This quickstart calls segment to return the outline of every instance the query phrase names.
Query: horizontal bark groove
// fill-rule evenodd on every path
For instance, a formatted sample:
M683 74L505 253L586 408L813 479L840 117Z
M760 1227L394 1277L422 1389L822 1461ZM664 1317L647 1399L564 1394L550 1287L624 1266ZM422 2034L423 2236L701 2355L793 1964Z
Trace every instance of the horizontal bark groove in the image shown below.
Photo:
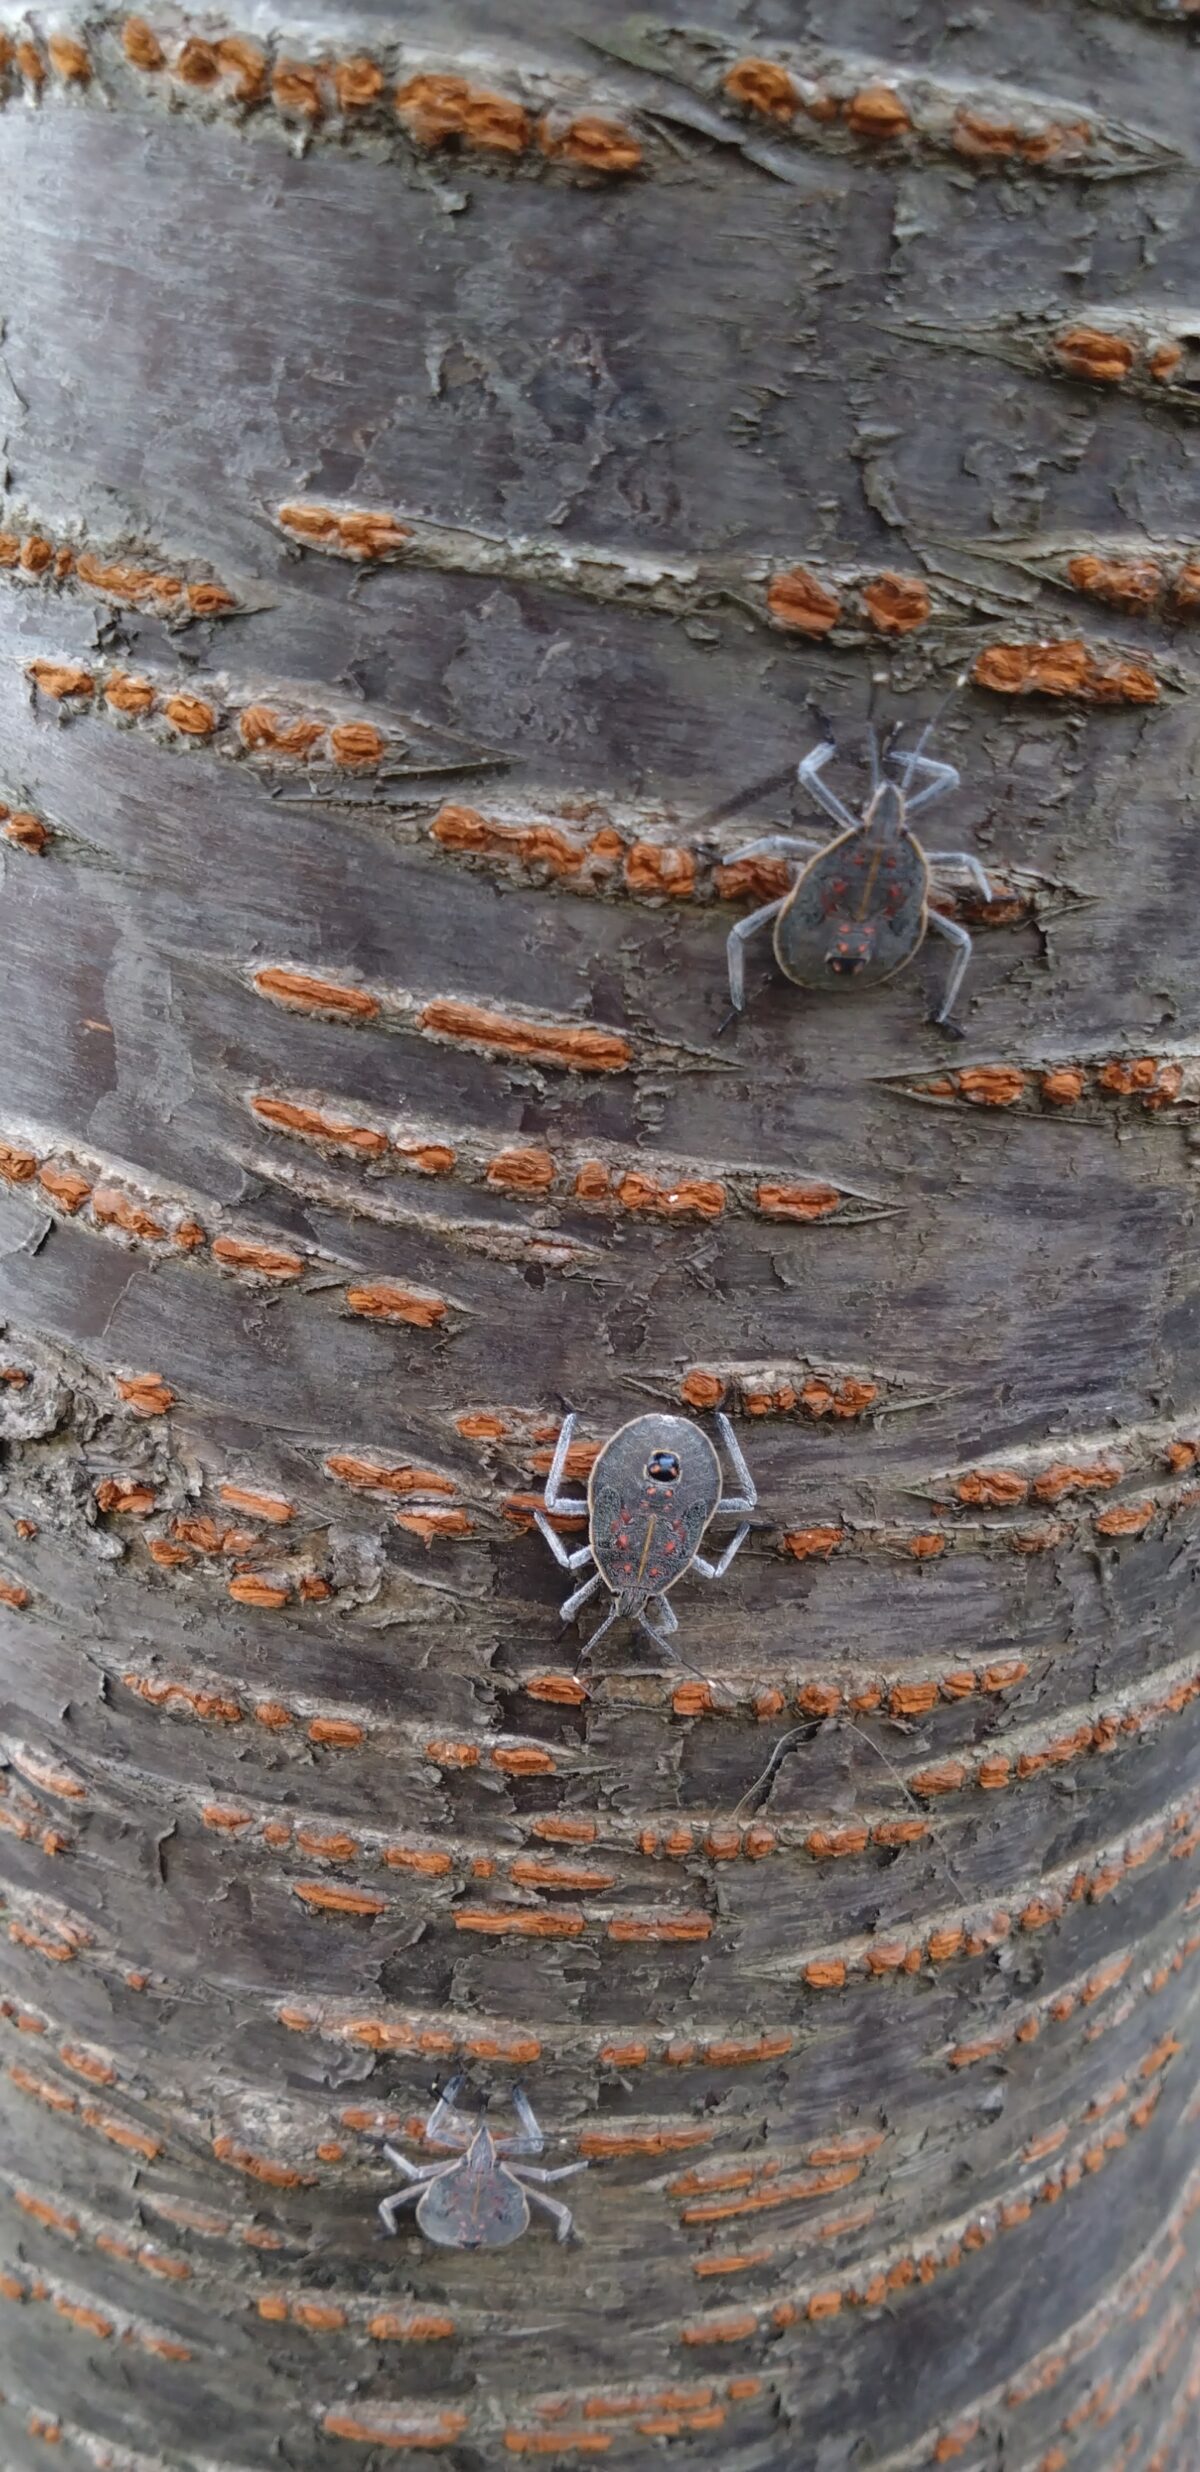
M489 59L472 46L464 59L382 37L356 48L313 43L284 29L259 37L205 19L203 33L153 15L113 12L40 42L26 31L16 43L6 35L3 73L10 95L21 88L41 102L98 100L133 111L155 102L238 128L264 121L305 149L328 137L344 152L360 149L377 162L382 141L409 169L430 153L476 156L489 168L552 173L589 184L664 168L671 159L654 127L645 128L611 79L599 84L499 55Z
M124 543L118 550L75 538L57 539L33 518L7 507L0 514L0 569L14 584L26 588L36 584L53 592L83 590L119 608L149 608L173 627L237 613L241 605L236 594L209 573L177 573L156 558L153 565L135 565Z
M502 579L696 624L724 603L785 638L850 647L926 634L935 646L947 638L961 654L970 621L1005 615L1004 564L1067 595L1080 594L1132 615L1161 614L1168 627L1189 619L1200 607L1200 567L1191 548L1179 548L1170 563L1090 555L1086 544L1057 554L1015 546L999 555L987 541L972 545L980 561L995 559L1002 569L989 590L976 578L973 589L889 568L876 573L812 559L782 563L764 556L738 564L693 558L661 559L579 543L533 540L443 524L405 509L387 514L293 501L277 510L278 527L299 548L360 564L404 566ZM1028 618L1013 593L1017 623L1033 639L975 651L971 673L980 687L1078 695L1089 701L1156 701L1155 677L1143 662L1115 659L1081 642L1047 647L1036 635L1037 606ZM1004 659L1025 664L1011 688L1004 683ZM925 555L936 571L936 544Z
M1174 149L1149 133L1009 83L967 86L882 60L846 57L813 42L782 46L766 55L743 55L729 38L700 27L681 27L646 16L632 20L600 44L620 60L662 75L770 126L772 134L820 145L864 144L877 153L949 152L970 167L1109 177L1164 168Z
M1057 316L1027 312L986 322L959 321L947 326L922 317L897 330L917 341L945 350L979 354L1022 370L1103 389L1117 389L1143 403L1189 419L1196 409L1194 320L1168 302L1127 301L1089 304Z
M317 715L282 704L287 691L269 687L252 696L229 688L223 679L206 677L197 684L191 671L181 671L174 681L160 672L132 671L111 660L91 663L42 656L26 665L30 687L66 727L93 710L125 731L195 754L203 750L293 771L321 763L336 775L374 775L386 760L389 778L477 768L450 758L405 766L404 757L419 753L406 732L382 716L379 723L344 709L341 716Z

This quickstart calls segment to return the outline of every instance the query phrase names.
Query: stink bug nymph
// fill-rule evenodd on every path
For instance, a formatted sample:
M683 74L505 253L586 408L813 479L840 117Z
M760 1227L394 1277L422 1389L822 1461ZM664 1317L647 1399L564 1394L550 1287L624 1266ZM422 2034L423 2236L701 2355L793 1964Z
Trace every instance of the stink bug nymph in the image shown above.
M447 2160L417 2165L390 2144L383 2151L410 2184L380 2202L379 2213L388 2233L396 2234L398 2213L413 2203L419 2230L436 2245L465 2250L500 2248L518 2239L529 2228L531 2204L545 2211L554 2221L557 2240L566 2242L574 2227L570 2208L544 2193L544 2184L565 2179L588 2168L584 2161L549 2170L517 2158L540 2155L545 2141L531 2106L520 2088L514 2089L511 2102L520 2124L518 2133L493 2137L483 2120L470 2120L455 2108L465 2080L459 2075L447 2086L430 2114L423 2133L427 2143L449 2149Z
M871 796L862 816L855 817L822 777L837 748L831 732L798 764L796 777L840 829L834 840L821 844L793 834L773 833L731 854L731 862L770 854L800 861L788 892L736 923L727 940L729 987L735 1014L745 1009L744 958L746 942L773 922L774 954L782 973L794 983L812 991L853 983L870 987L890 978L912 962L930 927L955 948L942 1003L930 1019L956 1036L963 1035L949 1017L971 956L972 941L967 929L929 906L930 869L965 872L988 903L994 895L981 863L967 851L925 851L911 828L915 816L960 784L957 770L924 754L932 721L911 751L886 743L881 753L874 727L870 728Z
M742 1518L756 1507L757 1492L727 1416L716 1419L739 1489L726 1494L718 1452L699 1426L678 1414L652 1413L628 1422L601 1448L590 1473L585 1503L561 1489L576 1418L569 1413L562 1427L546 1483L543 1512L535 1513L535 1521L562 1568L575 1572L591 1562L594 1571L560 1607L566 1623L601 1586L608 1588L613 1605L585 1646L587 1656L610 1626L625 1614L669 1657L679 1657L670 1640L677 1624L669 1593L689 1569L712 1581L723 1576L750 1531L745 1519L715 1564L699 1554L700 1543L711 1521L718 1517ZM587 1511L588 1543L568 1553L547 1516Z

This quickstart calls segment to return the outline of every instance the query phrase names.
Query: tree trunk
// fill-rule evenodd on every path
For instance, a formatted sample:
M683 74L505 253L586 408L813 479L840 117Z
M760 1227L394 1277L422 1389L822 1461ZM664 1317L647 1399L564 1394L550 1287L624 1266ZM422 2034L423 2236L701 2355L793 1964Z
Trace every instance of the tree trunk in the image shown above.
M585 0L453 0L424 29L317 8L303 41L130 17L12 24L0 121L7 500L0 553L4 973L0 1175L5 1993L0 2148L3 2462L128 2472L347 2472L435 2449L460 2472L524 2457L714 2468L1188 2472L1200 2423L1195 2065L1200 1330L1190 1256L1197 1095L1190 623L1200 607L1191 419L1200 364L1190 1L961 13L847 0L798 41L788 7L696 0L691 31L627 25ZM944 875L934 898L978 931L957 1046L925 1021L947 947L870 993L803 994L752 944L745 1019L726 1029L725 935L788 881L777 860L727 861L788 813L778 795L714 825L710 813L836 726L841 794L862 805L867 694L911 735L963 667L972 675L935 742L963 776L929 833L984 860L995 901ZM732 1417L760 1492L752 1539L720 1586L684 1579L676 1666L616 1624L594 1657L531 1515L565 1408L590 1446L651 1406ZM376 2218L435 2096L457 2070L503 2129L522 2083L571 2182L579 2239L460 2254Z

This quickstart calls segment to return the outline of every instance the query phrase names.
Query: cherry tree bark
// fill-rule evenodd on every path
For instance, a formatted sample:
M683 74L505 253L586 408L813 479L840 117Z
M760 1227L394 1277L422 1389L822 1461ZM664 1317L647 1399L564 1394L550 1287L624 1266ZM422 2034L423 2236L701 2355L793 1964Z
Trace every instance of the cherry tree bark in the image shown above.
M7 16L0 38L5 496L0 525L0 1425L1 2453L11 2472L349 2472L437 2452L459 2472L521 2459L832 2472L1188 2472L1200 2427L1194 1994L1200 1975L1195 973L1197 203L1190 0L1016 2L1003 16L854 0L812 11L698 0L678 26L572 0L451 0L435 13ZM745 1018L725 1024L729 927L787 887L782 862L737 850L791 815L786 795L711 817L834 725L840 794L862 804L867 700L911 734L964 672L935 748L962 772L929 837L982 859L996 898L943 870L933 898L976 936L957 1045L926 1021L947 963L936 937L883 989L803 995L752 945ZM760 1490L752 1537L724 1581L680 1585L678 1667L617 1625L588 1664L533 1514L565 1409L579 1413L574 1477L619 1424L653 1406L732 1418ZM478 2256L384 2235L375 2209L452 2075L506 2129L518 2084L534 2102L579 2229Z

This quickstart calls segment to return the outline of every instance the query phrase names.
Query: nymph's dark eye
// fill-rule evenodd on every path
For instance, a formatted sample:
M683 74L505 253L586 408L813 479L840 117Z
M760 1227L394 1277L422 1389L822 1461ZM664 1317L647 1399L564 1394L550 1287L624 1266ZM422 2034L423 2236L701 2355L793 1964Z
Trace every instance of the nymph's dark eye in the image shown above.
M662 1483L672 1483L679 1478L680 1470L680 1463L676 1455L667 1451L658 1451L651 1455L646 1465L645 1474L648 1479Z

